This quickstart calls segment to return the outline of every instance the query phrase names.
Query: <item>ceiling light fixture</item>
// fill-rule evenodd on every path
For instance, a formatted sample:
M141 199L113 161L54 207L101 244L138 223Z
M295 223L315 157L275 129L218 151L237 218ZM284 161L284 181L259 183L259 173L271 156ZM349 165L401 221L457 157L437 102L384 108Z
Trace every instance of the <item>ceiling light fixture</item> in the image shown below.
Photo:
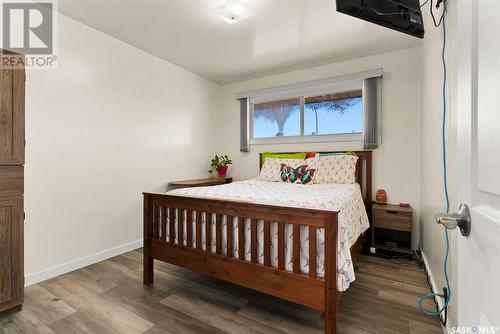
M226 0L222 5L216 6L213 10L214 14L226 22L230 24L235 23L250 17L254 16L254 13L250 12L248 8L242 4L240 0Z

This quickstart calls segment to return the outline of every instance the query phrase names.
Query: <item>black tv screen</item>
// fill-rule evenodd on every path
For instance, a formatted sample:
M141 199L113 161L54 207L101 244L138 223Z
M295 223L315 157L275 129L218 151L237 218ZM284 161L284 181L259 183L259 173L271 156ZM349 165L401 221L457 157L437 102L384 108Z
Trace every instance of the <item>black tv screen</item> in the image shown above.
M419 0L336 0L337 11L349 15L392 29L420 38L424 38L424 28L422 15Z

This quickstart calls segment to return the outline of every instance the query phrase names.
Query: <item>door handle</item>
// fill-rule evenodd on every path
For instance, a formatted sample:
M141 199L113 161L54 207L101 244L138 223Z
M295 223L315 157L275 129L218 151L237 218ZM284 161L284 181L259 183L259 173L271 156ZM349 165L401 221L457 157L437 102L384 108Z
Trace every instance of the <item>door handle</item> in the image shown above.
M471 217L469 207L465 204L460 204L459 212L455 213L436 213L435 215L436 223L441 224L448 229L454 229L458 226L463 236L467 236L470 234L471 226Z

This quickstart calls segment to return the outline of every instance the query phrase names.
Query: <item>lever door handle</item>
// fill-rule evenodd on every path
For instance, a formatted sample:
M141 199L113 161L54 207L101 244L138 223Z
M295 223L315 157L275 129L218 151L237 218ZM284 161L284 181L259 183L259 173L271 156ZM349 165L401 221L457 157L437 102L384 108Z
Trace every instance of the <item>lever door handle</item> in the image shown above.
M437 223L440 224L449 229L454 229L458 226L460 229L463 236L467 236L470 234L471 226L471 221L470 210L466 204L460 204L459 212L455 213L436 213L435 218Z

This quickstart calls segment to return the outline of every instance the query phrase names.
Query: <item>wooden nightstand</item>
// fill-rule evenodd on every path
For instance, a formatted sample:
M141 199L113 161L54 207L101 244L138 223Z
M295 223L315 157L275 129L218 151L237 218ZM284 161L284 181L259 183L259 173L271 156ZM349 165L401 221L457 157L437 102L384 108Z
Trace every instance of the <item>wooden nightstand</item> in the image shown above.
M189 180L173 181L169 183L169 186L173 188L183 188L192 187L213 186L218 185L227 184L232 182L232 177L220 177L222 178L216 177L212 178L198 179Z
M408 254L412 254L411 239L412 219L413 209L410 207L402 207L398 205L388 205L374 204L372 208L372 246L377 250L388 250Z

